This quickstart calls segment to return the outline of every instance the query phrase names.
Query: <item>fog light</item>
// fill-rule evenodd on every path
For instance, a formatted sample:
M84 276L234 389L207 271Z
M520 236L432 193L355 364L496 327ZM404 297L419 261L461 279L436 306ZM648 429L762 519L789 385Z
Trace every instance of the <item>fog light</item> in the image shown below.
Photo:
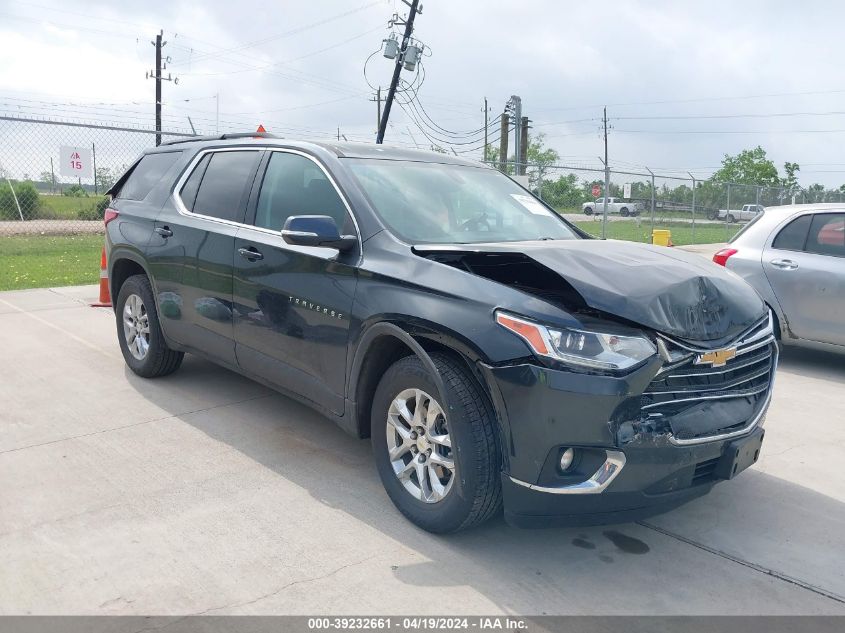
M575 460L576 454L575 449L570 447L565 449L561 454L560 461L559 465L561 472L567 472L573 465Z

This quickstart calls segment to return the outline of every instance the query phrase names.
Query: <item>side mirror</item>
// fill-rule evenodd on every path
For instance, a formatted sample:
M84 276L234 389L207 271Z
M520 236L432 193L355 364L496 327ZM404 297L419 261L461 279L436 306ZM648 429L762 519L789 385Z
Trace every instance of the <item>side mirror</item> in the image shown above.
M352 235L340 235L334 219L329 216L317 215L302 215L300 216L291 216L287 219L281 232L282 237L286 243L293 245L333 248L343 251L347 251L354 247L358 239Z

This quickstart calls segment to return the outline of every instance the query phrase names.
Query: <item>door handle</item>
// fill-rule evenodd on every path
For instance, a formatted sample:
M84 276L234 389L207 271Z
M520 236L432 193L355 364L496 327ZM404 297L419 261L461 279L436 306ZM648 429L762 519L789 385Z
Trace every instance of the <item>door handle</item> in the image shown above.
M770 261L770 264L775 267L784 270L794 270L799 268L798 263L792 260L786 259L775 259Z
M155 232L159 235L165 238L171 237L174 233L166 226L162 227L156 227Z
M244 258L250 261L255 261L263 259L263 254L251 247L249 248L239 248L238 253Z

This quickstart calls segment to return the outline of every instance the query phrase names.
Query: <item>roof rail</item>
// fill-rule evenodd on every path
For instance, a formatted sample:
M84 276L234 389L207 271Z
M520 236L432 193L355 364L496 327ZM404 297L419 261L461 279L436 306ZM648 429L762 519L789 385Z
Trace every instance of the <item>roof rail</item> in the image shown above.
M201 141L205 141L226 140L244 138L269 138L273 139L282 138L272 133L262 132L244 132L242 133L227 133L218 135L204 136L199 136L183 138L162 142L160 145L173 145L183 143Z

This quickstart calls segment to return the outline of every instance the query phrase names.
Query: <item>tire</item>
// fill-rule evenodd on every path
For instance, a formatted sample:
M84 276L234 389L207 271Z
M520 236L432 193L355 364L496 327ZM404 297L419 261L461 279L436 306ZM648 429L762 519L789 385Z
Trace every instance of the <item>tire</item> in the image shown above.
M620 215L623 217L629 217L630 213L627 207L624 207L620 209Z
M128 278L121 286L115 306L116 323L118 339L125 362L134 373L145 378L153 378L168 375L177 370L183 361L184 353L173 350L167 346L161 330L153 293L149 279L144 275L135 275ZM139 324L135 330L130 322Z
M712 212L708 212L707 217L710 220L716 220L718 216L718 212L714 212L710 211Z
M728 214L727 217L727 222L730 224L732 224L736 222L736 221L735 217L731 214Z
M586 207L584 210L584 214L588 216L592 215L593 214L593 210L592 207Z
M447 394L440 394L433 378L417 356L404 357L392 365L383 376L376 390L371 415L371 438L377 470L389 497L400 512L420 528L435 533L451 533L479 525L500 511L502 503L500 472L500 453L495 418L490 404L475 381L460 362L445 354L435 353L431 355ZM404 424L406 418L396 414L396 403L405 400L409 412L411 403L425 402L424 395L430 396L436 403L426 402L426 411L433 412L434 405L441 404L443 416L438 415L421 439L402 440L413 426ZM440 467L435 461L448 460L451 456L453 467L441 497L434 495L427 501L417 495L419 469L430 468L422 480L434 482L432 473ZM394 462L389 454L388 442L401 451L408 443L421 442L425 448L429 436L450 438L451 448L433 443L435 458L429 455L425 464L420 459L424 452L412 444L410 449ZM388 417L399 420L404 429L401 436ZM423 398L415 401L409 394L423 392ZM438 474L437 481L441 488L445 486ZM401 480L397 470L408 475ZM433 483L428 487L433 492L435 487Z

